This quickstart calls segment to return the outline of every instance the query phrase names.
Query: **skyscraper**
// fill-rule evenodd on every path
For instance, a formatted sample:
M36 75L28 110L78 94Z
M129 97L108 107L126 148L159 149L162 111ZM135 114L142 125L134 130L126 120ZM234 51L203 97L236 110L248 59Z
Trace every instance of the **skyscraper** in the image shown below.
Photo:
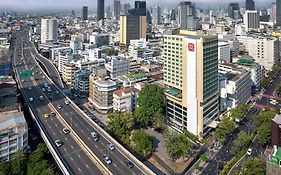
M121 8L120 0L114 0L113 5L113 16L115 20L119 20L120 16Z
M273 2L271 7L270 20L274 21L275 23L276 19L276 4L277 3Z
M260 18L259 11L254 11L246 10L244 15L244 19L242 20L244 20L245 28L246 32L248 32L252 30L258 30L258 29L260 25Z
M147 27L146 16L140 16L128 14L120 17L120 46L123 48L127 47L130 44L130 40L144 38L146 38L146 31Z
M239 3L229 3L228 8L228 17L229 17L233 19L239 19L240 17L240 12Z
M178 20L181 29L197 29L197 22L195 18L196 17L195 10L195 5L189 1L183 1L182 3L181 1L178 7Z
M152 24L157 25L161 24L161 10L159 6L157 5L153 7L152 12Z
M97 0L97 20L103 20L104 18L104 0Z
M41 21L41 43L52 42L57 41L58 35L58 23L56 19L50 18L42 18Z
M135 9L140 13L138 14L142 16L146 15L146 1L135 1Z
M88 20L88 7L87 6L83 6L82 13L82 20L84 21Z
M129 3L125 3L124 6L124 10L123 14L126 15L127 14L129 9L130 9L130 4Z
M276 25L277 27L281 27L281 0L276 0Z
M170 19L171 21L176 20L176 13L175 9L171 9L170 12Z
M254 0L246 0L246 3L245 4L246 10L255 10L255 4Z
M179 129L186 130L197 136L203 136L208 130L208 125L218 118L219 114L219 90L218 83L219 85L218 72L218 40L216 36L206 36L200 31L191 31L181 30L164 34L164 76L166 103L166 115L169 121L179 128Z

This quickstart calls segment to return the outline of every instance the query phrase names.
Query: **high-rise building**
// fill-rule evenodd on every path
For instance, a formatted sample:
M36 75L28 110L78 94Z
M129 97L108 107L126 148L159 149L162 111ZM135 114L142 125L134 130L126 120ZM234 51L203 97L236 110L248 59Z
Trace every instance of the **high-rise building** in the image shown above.
M121 8L120 0L114 0L113 5L113 16L115 20L119 20L120 16Z
M58 35L58 23L56 19L50 18L42 18L41 21L41 43L52 42L57 41Z
M276 20L276 4L277 3L273 2L271 7L270 20L272 20L274 23Z
M144 38L146 38L146 31L147 27L146 16L140 16L128 14L129 15L121 16L120 19L120 46L122 47L126 47L130 44L130 40Z
M157 5L153 7L152 12L152 24L157 25L161 24L161 10L159 6Z
M82 20L84 21L88 20L88 7L87 6L83 6L82 13Z
M255 10L255 4L254 0L246 0L246 3L245 4L246 10Z
M281 0L276 0L276 25L277 27L281 27Z
M135 8L138 12L139 10L139 15L142 16L146 15L146 1L135 1Z
M97 0L97 20L103 20L104 18L104 0Z
M228 8L228 17L232 18L233 19L239 19L241 15L240 16L240 12L239 3L229 3Z
M165 91L166 99L166 115L171 124L176 127L183 130L187 130L197 136L202 137L208 130L211 123L219 117L219 90L218 83L219 85L218 76L218 41L217 36L205 36L202 31L195 31L180 30L164 34L164 82L166 87Z
M73 10L72 9L71 14L73 17L76 17L75 11Z
M260 25L260 18L259 11L254 11L246 10L244 16L244 20L245 28L246 32L253 30L258 30Z
M130 8L131 8L129 3L125 3L124 5L124 9L123 13L125 16L128 12Z
M170 20L172 21L176 20L176 13L175 9L171 9L170 12Z
M196 29L197 27L197 20L195 19L196 15L195 9L195 5L193 4L189 1L180 2L180 3L178 7L178 20L181 29Z

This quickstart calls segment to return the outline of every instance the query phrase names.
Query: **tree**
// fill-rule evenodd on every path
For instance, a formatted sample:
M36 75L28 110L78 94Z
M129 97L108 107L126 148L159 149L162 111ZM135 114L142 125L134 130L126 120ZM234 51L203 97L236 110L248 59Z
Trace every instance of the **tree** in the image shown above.
M18 150L13 157L13 159L11 161L11 173L16 175L20 175L25 174L26 170L26 156L24 152L22 151L24 150Z
M132 129L134 125L134 121L133 117L131 113L123 113L125 114L119 113L111 113L108 118L109 118L108 125L108 130L112 133L118 138L125 143L128 143L128 136L130 129Z
M263 161L259 158L255 157L253 157L246 159L246 160L243 165L242 167L241 174L242 175L264 175L265 173L265 165Z
M270 142L271 138L271 123L267 122L265 123L264 123L260 126L258 127L257 131L256 140L262 144L265 145Z
M241 151L245 148L251 143L251 139L249 135L244 131L241 131L238 135L238 137L233 141L233 145L231 149L231 154L234 155L238 154Z
M0 174L3 175L11 175L11 166L10 162L3 162L1 163L0 164Z
M218 126L214 134L215 137L217 141L220 141L218 142L222 143L224 142L227 135L234 131L236 126L234 121L231 119L227 117L223 117L221 120L221 121Z
M190 151L192 147L192 144L187 138L184 134L172 134L168 133L165 137L165 146L168 154L172 160L175 160L181 157L184 158L188 156Z
M143 130L141 130L134 132L132 135L131 142L132 140L131 145L134 151L139 155L144 158L151 154L154 150L152 137Z
M244 119L247 112L249 108L249 105L245 104L242 105L237 108L234 108L229 111L230 112L230 116L236 120L241 121Z
M158 86L159 85L153 84L147 84L141 91L138 99L138 103L139 107L136 109L135 114L136 122L141 125L146 127L147 126L151 126L153 121L153 118L160 113L161 114L163 113L164 109L164 98L163 89Z
M165 119L164 117L161 113L157 112L154 117L153 120L152 125L155 130L162 132L165 128Z

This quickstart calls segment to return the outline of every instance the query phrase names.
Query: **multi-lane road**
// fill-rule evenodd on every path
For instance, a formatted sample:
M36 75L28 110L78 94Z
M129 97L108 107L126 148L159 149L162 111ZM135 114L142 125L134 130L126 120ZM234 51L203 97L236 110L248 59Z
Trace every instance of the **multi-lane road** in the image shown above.
M17 76L21 70L32 70L34 74L31 78L20 79L20 87L23 94L28 105L32 110L34 114L37 118L41 126L47 135L50 142L71 174L105 174L105 170L110 170L107 172L114 174L130 175L151 174L155 174L150 170L141 162L134 157L96 124L89 119L74 103L66 104L65 101L69 100L56 84L43 73L37 62L35 57L38 57L33 48L31 41L28 40L28 32L25 30L21 30L14 35L14 63ZM94 140L91 135L92 131L100 135L98 142ZM103 160L103 156L108 156L112 161L112 163L108 165ZM42 116L45 114L50 114L51 112L55 112L57 116L51 116L46 119ZM110 143L115 143L115 149L112 151L106 146ZM59 140L63 142L63 145L59 147L55 145L55 140ZM63 128L67 128L71 131L68 135L63 133ZM134 166L129 168L126 163L128 160L132 162ZM51 91L48 91L45 85L50 87ZM39 100L40 96L43 96L43 101ZM27 101L31 98L33 98L32 102Z
M44 119L43 114L50 114L53 110L48 106L49 102L45 97L42 101L38 99L41 93L42 94L41 90L39 86L45 83L46 81L39 72L42 70L36 64L32 64L33 61L30 54L27 50L23 49L22 45L23 41L24 43L23 38L18 40L14 40L14 53L13 64L17 66L15 66L15 73L19 74L19 72L25 70L29 70L33 68L34 76L29 78L19 79L20 87L22 92L26 97L26 101L28 105L32 110L33 114L37 117L38 122L43 130L46 134L51 144L60 157L60 158L67 168L68 172L72 174L91 174L93 171L96 174L102 174L102 173L80 147L72 137L70 134L65 134L61 131L64 127L61 123L58 118L54 117L50 117L49 119ZM55 144L55 140L59 139L67 143L62 146L64 147L57 147ZM32 103L27 99L33 98ZM16 35L16 37L21 34L20 33Z

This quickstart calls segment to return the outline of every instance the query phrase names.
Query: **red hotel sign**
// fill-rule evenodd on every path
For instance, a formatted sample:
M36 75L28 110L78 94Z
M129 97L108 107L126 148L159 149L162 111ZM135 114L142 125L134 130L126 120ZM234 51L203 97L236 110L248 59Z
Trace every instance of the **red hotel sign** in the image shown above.
M195 47L193 43L188 43L188 50L194 52Z

